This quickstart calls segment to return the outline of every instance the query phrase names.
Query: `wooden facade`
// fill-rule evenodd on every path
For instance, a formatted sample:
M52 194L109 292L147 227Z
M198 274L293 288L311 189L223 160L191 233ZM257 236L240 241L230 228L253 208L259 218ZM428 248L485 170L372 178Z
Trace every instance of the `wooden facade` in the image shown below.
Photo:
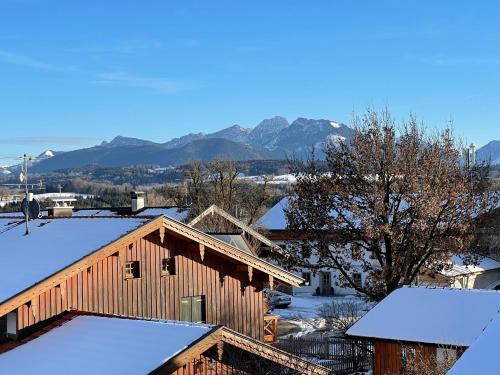
M120 248L117 252L98 261L28 301L17 308L18 330L22 330L37 323L58 315L65 310L76 310L122 316L154 318L172 320L181 320L180 302L183 297L198 296L205 296L206 310L206 323L223 325L256 339L263 340L264 336L263 286L264 278L262 274L255 275L250 282L248 273L241 271L231 262L211 252L206 252L202 261L198 243L166 234L162 244L159 234L155 232ZM140 261L140 277L126 279L123 274L125 262ZM175 260L175 275L163 276L161 270L163 259L171 259Z
M415 357L421 361L431 362L436 360L437 356L437 351L440 346L432 344L409 342L403 342L388 340L373 340L374 346L374 360L373 375L395 375L403 373L407 362L409 366ZM459 347L453 349L456 350L457 360L466 348Z

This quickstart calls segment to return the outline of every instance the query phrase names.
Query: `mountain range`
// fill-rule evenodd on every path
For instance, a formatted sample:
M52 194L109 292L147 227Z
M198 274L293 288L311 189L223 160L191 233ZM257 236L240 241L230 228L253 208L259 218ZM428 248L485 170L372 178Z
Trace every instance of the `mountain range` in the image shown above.
M327 141L348 140L352 133L352 129L345 125L334 121L299 118L290 123L284 118L278 116L261 121L255 128L245 128L238 125L234 125L213 133L191 133L181 137L172 139L164 143L159 143L142 139L118 136L109 142L104 141L99 145L93 147L71 151L54 153L53 157L43 158L32 166L32 172L50 172L58 169L82 167L93 164L111 167L120 167L144 164L154 164L163 167L180 165L195 160L209 161L218 158L236 160L280 160L292 155L303 157L308 155L314 147L317 155L321 156Z
M323 157L325 145L328 141L348 141L354 131L342 123L330 120L298 118L290 124L284 117L277 116L263 121L253 128L246 128L239 125L233 125L213 133L192 133L160 143L142 139L118 136L108 142L104 141L99 145L93 147L64 152L45 151L30 168L34 172L51 172L59 169L84 167L90 165L97 165L107 167L120 167L150 164L162 167L177 166L196 160L208 161L218 158L238 161L255 160L283 160L289 156L306 157L314 147L316 157ZM500 141L494 140L477 150L477 160L489 160L493 164L500 164Z

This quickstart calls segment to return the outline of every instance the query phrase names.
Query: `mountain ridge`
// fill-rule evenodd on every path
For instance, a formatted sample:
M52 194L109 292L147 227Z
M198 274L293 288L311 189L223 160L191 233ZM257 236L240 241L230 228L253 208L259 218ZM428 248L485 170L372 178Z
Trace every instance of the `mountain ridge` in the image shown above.
M157 142L131 137L117 136L110 141L88 148L64 152L55 152L52 156L46 155L31 167L36 172L50 172L58 169L80 167L91 165L114 167L151 164L163 167L176 166L195 160L209 161L217 158L230 159L238 161L251 160L282 160L291 155L301 158L308 156L313 148L317 157L323 158L325 146L329 142L349 141L354 130L342 123L326 119L311 119L300 117L290 123L285 117L275 116L262 121L252 128L245 127L235 124L212 133L191 133L163 142ZM478 161L488 158L500 164L500 141L493 141L478 150Z

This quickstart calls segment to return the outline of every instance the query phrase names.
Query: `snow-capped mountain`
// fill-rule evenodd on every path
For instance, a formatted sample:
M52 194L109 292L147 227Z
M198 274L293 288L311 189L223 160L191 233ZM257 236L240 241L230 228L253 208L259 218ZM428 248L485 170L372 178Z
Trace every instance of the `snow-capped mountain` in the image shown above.
M194 141L199 140L205 138L205 134L201 133L190 133L184 136L178 138L174 138L171 140L165 143L163 143L163 146L168 149L173 149L182 147Z
M249 136L252 131L252 128L244 128L238 125L234 125L227 128L221 130L217 132L213 133L207 135L206 138L220 138L228 140L235 142L247 144L249 143Z
M54 151L50 150L49 150L44 151L44 152L37 156L37 160L41 160L46 159L53 157L56 153Z
M51 171L63 168L79 167L91 164L107 166L122 166L142 164L155 164L163 167L183 164L193 160L199 160L208 161L219 157L230 158L236 160L256 160L260 159L273 160L283 159L291 155L302 157L308 156L313 147L317 157L322 157L327 143L332 142L348 141L353 130L342 124L331 120L298 118L290 124L285 118L277 116L262 121L252 129L238 125L233 125L216 132L207 134L199 133L192 133L161 143L135 138L118 136L109 142L104 142L97 146L89 148L61 153L55 153L49 150L41 154L33 164L34 170L43 171Z
M261 122L250 132L248 140L250 144L257 145L266 148L270 148L270 145L282 130L289 126L288 121L284 117L276 116L270 119L266 119Z
M344 141L349 139L352 133L352 129L343 124L338 123L330 120L321 120L298 118L289 126L280 131L270 144L268 144L268 149L273 150L279 150L288 154L295 154L298 156L304 156L309 153L313 146L317 152L317 156L321 157L322 152L328 140L335 141Z
M0 166L0 175L9 175L13 172L10 171L8 166Z

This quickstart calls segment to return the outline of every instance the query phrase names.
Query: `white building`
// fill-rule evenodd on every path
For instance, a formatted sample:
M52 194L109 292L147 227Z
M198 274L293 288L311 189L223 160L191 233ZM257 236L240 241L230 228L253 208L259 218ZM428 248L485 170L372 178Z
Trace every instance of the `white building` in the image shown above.
M302 268L297 274L306 280L306 284L301 287L293 287L293 294L345 295L352 295L357 293L355 289L341 285L340 280L340 273L338 270L327 268L314 272L307 268ZM268 238L285 249L297 240L293 232L288 229L285 211L288 205L289 198L285 197L264 214L254 226L265 231ZM367 275L362 269L360 264L353 261L352 266L354 269L353 275L356 281L362 286L364 283ZM308 261L313 264L316 260L313 256Z

